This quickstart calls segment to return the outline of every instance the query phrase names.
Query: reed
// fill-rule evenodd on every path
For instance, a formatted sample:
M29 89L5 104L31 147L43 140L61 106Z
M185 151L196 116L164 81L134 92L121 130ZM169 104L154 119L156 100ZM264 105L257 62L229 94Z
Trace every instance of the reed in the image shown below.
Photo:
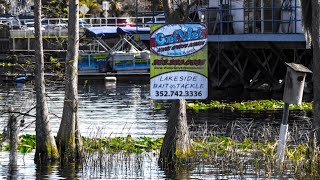
M223 132L226 128L220 127L218 134L205 124L203 127L198 127L197 131L202 132L192 134L193 145L195 152L193 156L189 157L188 161L176 162L176 169L184 169L183 166L189 166L200 170L209 166L213 168L212 172L218 177L226 178L231 176L244 178L248 177L269 178L274 178L317 179L320 177L319 169L320 165L320 151L318 147L314 145L313 140L300 137L308 137L307 132L303 131L297 127L293 127L295 135L291 133L289 137L283 169L279 170L276 165L277 135L276 128L267 125L253 133L251 128L252 124L241 124L241 122L236 122L231 126L233 134L226 136L227 132ZM103 170L108 172L121 171L129 167L135 170L139 170L143 169L143 164L146 158L157 157L162 143L163 138L153 139L149 137L132 138L131 136L119 137L103 137L97 133L92 137L83 137L85 149L84 163L83 168L92 171L91 173L98 173ZM20 143L18 147L20 152L25 153L31 152L35 147L35 135L27 135L20 135ZM297 124L292 126L298 126Z

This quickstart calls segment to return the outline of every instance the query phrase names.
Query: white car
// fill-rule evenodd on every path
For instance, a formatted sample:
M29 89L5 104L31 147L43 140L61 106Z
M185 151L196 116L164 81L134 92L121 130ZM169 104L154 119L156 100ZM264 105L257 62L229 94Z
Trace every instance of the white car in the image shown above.
M65 19L57 18L46 18L42 20L42 26L47 29L63 29L68 27L68 25Z
M27 25L27 27L25 27L25 29L31 31L35 31L35 29L34 24L30 25ZM45 28L43 27L41 27L41 30L45 30Z

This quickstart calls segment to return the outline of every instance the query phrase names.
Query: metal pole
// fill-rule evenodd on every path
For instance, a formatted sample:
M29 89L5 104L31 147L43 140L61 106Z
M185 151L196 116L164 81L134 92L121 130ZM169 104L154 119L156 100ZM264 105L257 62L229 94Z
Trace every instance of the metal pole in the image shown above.
M274 33L274 0L272 0L272 6L271 4L272 12L272 33Z
M253 14L253 18L252 29L252 33L255 33L255 29L256 21L255 14L256 8L255 7L256 3L255 5L255 0L253 0L253 7L252 5L253 11L252 10Z
M136 0L136 8L135 12L136 16L136 30L138 30L138 0Z
M294 33L297 33L297 0L295 0L295 10L293 11L295 11L294 24L295 22L294 27L295 25L294 29ZM300 4L300 9L301 7L301 2Z
M280 128L280 134L278 143L277 160L277 162L279 168L284 159L284 154L286 146L286 141L288 133L288 124L289 108L289 104L285 102L283 111L282 122Z
M155 20L155 16L154 18L155 14L155 4L154 0L152 0L152 23L154 24Z
M263 35L264 31L264 0L261 0L261 32Z

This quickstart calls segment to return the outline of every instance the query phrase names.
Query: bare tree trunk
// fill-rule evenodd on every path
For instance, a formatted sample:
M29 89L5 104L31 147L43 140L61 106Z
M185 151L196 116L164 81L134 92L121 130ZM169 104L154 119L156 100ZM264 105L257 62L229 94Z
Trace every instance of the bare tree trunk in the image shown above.
M18 126L17 117L13 114L15 113L10 113L8 123L9 144L10 150L9 161L10 165L14 166L17 165L17 150L19 141L18 134L19 129ZM9 110L12 111L13 111L13 109Z
M320 3L319 0L312 0L312 17L306 17L308 18L312 18L312 28L311 35L313 51L313 90L314 94L313 101L313 110L314 114L313 119L313 126L314 132L313 137L315 137L318 144L319 144L320 136L320 70L320 60L319 33L319 28L320 22L319 24L320 19L319 12Z
M78 123L78 84L78 71L79 41L79 0L70 0L69 3L68 35L68 44L66 61L65 84L65 93L63 111L62 118L60 126L57 137L57 143L61 156L63 160L74 161L79 161L82 159L83 147L80 131Z
M170 168L174 167L175 162L185 159L193 153L192 145L191 144L187 122L186 105L186 100L176 100L172 102L167 129L162 146L160 154L159 163L164 167ZM187 0L180 0L176 5L177 9L174 9L174 4L169 0L163 0L163 4L165 12L166 20L170 23L174 24L175 23L185 23L187 19L189 14L189 10L191 6Z
M161 149L159 161L163 167L171 168L174 167L174 163L178 161L186 158L193 153L189 133L187 122L186 105L186 100L173 100L169 117L169 121L167 127L167 129Z
M35 53L36 65L35 74L36 96L36 139L36 145L35 162L38 163L44 162L48 162L48 160L55 161L59 156L58 150L53 135L52 135L48 117L48 110L46 98L44 75L44 61L43 48L41 26L41 0L35 0L35 35L36 39L35 44Z

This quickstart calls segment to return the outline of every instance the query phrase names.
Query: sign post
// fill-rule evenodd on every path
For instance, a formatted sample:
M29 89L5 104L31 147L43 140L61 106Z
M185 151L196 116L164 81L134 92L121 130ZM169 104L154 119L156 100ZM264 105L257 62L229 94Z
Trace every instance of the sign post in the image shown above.
M306 67L301 64L290 63L286 63L287 67L287 71L286 75L284 92L283 95L284 107L283 111L282 122L280 126L280 132L278 144L277 159L278 168L280 169L284 160L285 151L286 147L286 143L288 134L288 129L289 105L292 104L301 105L302 101L304 86L305 80L307 73L312 73L312 71Z
M151 98L157 100L172 99L170 100L179 99L206 99L208 95L208 66L207 27L203 24L171 24L169 25L157 25L151 26L150 45L151 52L150 65L150 88Z

